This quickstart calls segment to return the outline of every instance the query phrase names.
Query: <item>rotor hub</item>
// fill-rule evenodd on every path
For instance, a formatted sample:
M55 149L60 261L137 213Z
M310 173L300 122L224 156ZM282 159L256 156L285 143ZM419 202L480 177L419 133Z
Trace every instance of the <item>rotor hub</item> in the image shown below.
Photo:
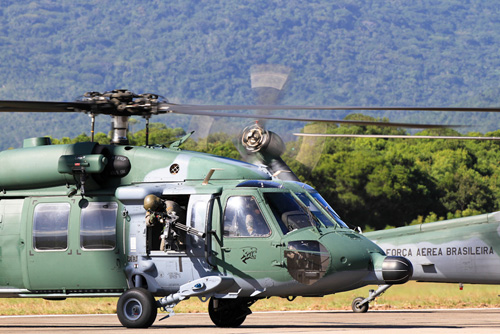
M102 93L93 91L85 93L81 100L96 103L97 105L108 104L112 107L110 110L100 108L96 110L99 113L109 114L115 116L139 116L148 117L152 114L158 114L158 102L167 101L158 95L149 93L137 94L125 89L120 89L104 92Z
M125 89L120 89L101 93L93 91L85 93L79 101L86 102L87 107L84 111L94 116L100 114L106 114L112 116L112 143L122 145L128 144L128 125L130 116L141 116L148 119L154 114L158 114L158 104L167 101L158 95L149 93L137 94Z

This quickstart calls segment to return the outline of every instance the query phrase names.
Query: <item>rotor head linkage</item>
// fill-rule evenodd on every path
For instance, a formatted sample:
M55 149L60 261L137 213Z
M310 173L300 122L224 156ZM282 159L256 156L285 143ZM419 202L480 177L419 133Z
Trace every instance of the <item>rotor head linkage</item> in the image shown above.
M140 116L147 117L158 112L158 103L166 100L158 95L149 93L137 94L125 89L120 89L101 93L99 92L87 92L79 101L86 102L93 102L94 104L92 112L106 114L116 116ZM108 108L101 108L104 104L108 104Z
M98 92L86 92L81 100L83 102L90 102L92 106L92 115L94 118L94 113L100 113L109 114L113 117L112 128L112 144L125 145L129 143L128 138L128 125L130 116L143 116L146 120L146 145L148 145L149 125L149 119L152 114L158 114L158 103L160 99L159 95L149 93L141 94L136 94L128 90L122 89L102 93Z

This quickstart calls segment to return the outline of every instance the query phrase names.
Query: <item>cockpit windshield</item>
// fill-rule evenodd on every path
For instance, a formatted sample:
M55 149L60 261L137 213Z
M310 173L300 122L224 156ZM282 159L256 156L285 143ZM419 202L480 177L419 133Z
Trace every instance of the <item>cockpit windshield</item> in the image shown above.
M349 227L344 223L340 217L334 210L319 193L315 191L316 192L310 192L309 194L326 210L335 221L338 224L342 227L347 228Z
M272 211L276 220L278 223L283 233L286 234L291 231L303 228L314 226L314 222L307 211L305 207L298 202L291 193L277 192L264 193L265 199Z
M309 210L324 226L329 227L336 227L336 224L328 217L326 213L323 213L323 212L315 201L307 196L305 193L296 193L295 195L300 199Z
M308 208L315 216L315 217L321 221L324 226L329 227L335 227L350 228L342 220L340 217L328 203L314 188L304 183L299 182L295 182L296 185L300 187L302 191L295 193L300 199ZM307 194L303 192L303 190L307 191Z

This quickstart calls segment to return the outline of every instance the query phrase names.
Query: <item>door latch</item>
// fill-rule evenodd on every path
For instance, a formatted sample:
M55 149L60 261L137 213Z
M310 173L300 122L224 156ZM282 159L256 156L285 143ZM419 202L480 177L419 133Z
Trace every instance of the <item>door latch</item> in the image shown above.
M283 268L287 266L285 265L284 261L280 261L274 260L272 263L273 266L279 267L283 267Z

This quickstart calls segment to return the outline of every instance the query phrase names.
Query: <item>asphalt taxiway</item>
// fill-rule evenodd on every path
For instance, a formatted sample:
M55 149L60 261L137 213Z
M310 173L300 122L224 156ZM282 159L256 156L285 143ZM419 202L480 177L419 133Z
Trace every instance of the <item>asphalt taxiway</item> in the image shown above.
M158 321L165 314L160 314L156 322L148 329L127 329L126 334L158 331L176 333L201 333L205 334L214 333L329 333L340 332L369 334L374 333L494 333L500 333L500 309L466 309L464 310L417 310L385 311L370 311L364 314L355 314L351 312L335 311L309 312L260 312L249 315L242 326L237 328L218 328L213 325L208 314L178 314L162 321ZM58 315L54 316L0 316L0 333L123 333L124 329L115 315Z

